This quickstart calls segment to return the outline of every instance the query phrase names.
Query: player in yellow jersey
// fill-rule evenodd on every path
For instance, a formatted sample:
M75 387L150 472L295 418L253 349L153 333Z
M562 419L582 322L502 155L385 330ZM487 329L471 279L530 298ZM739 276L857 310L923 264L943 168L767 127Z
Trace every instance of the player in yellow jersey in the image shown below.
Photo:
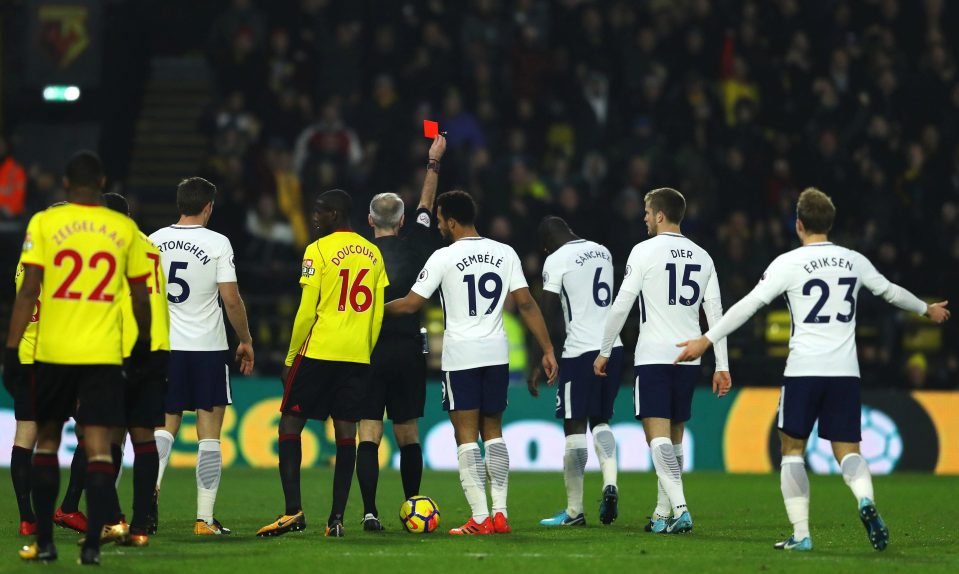
M33 367L37 332L39 328L40 305L38 300L21 340L18 355L20 368L7 364L4 375L4 384L14 400L16 427L10 468L20 516L19 534L36 535L36 520L30 500L31 480L31 460L37 437L37 428L33 397L34 372ZM82 533L86 531L86 516L79 510L78 505L83 489L87 461L83 446L82 430L76 426L78 443L71 466L70 480L61 505L54 514L54 522L59 525ZM18 262L15 280L16 291L20 290L25 272L22 262ZM60 202L50 207L56 207L67 202ZM69 512L63 512L60 508L67 508Z
M385 289L389 284L381 254L376 246L350 229L351 197L343 190L331 190L320 195L314 207L314 223L321 238L306 248L301 270L302 300L296 316L283 378L285 387L279 426L279 468L286 505L285 513L258 531L257 536L273 536L306 529L300 494L301 433L308 419L324 420L332 416L337 444L332 507L326 530L326 536L343 537L343 519L356 459L356 423L362 416L362 404L366 395L370 358L381 329Z
M57 559L52 530L54 505L59 485L59 467L57 456L63 423L74 410L77 423L84 427L88 460L86 483L88 507L88 532L99 533L117 504L110 453L111 429L125 425L120 323L121 285L129 281L135 317L141 333L132 356L137 364L149 354L150 310L146 283L151 267L134 221L98 205L105 178L99 158L91 152L79 152L68 163L64 179L69 204L48 209L33 216L27 228L21 259L26 269L22 285L14 303L5 353L8 365L18 362L18 347L39 296L44 321L38 331L35 352L35 400L38 429L37 449L33 459L33 497L38 521L36 542L19 553L22 559L48 561ZM84 564L99 564L99 536L87 536L79 557Z
M166 278L162 269L159 250L142 231L139 238L145 243L146 256L151 263L150 275L146 281L151 311L150 358L144 365L134 365L130 359L139 334L128 289L123 296L122 319L123 350L125 359L127 428L117 431L113 438L114 447L118 450L128 429L133 444L134 455L133 472L133 515L129 527L131 545L147 546L153 496L159 467L159 460L154 430L165 423L164 400L167 385L166 376L170 348L169 335L169 313L166 289ZM129 216L129 205L124 197L116 193L106 193L102 197L104 205L117 212Z

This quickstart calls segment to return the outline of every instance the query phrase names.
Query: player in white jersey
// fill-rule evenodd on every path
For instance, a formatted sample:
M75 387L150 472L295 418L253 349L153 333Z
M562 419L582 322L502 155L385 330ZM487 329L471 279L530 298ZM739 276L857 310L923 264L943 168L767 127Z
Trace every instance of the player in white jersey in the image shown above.
M712 342L723 339L747 321L754 313L780 295L784 295L791 314L792 328L777 421L782 448L781 487L787 513L795 531L788 539L776 544L774 548L789 550L812 550L809 528L809 508L810 490L803 457L807 440L818 418L819 437L830 440L845 481L852 491L871 544L876 550L883 550L888 543L888 530L876 509L870 471L860 452L861 430L860 376L855 339L857 294L862 286L900 309L915 312L941 324L950 317L946 301L928 305L903 288L890 282L861 254L827 241L835 218L835 208L830 198L819 190L810 188L802 192L798 200L796 230L803 246L776 258L769 266L756 287L729 310L725 317L702 337L678 343L683 349L676 362L697 360Z
M622 342L616 337L608 369L608 377L597 377L593 371L593 364L598 354L606 316L613 297L613 258L605 246L577 237L562 218L546 216L540 224L538 233L541 247L548 255L543 266L543 313L548 321L561 312L563 316L565 334L556 395L556 417L563 420L566 442L563 464L568 506L553 517L539 521L543 526L581 526L586 524L583 508L583 482L588 453L586 432L588 423L592 430L594 446L602 470L604 486L599 513L601 523L610 524L618 517L617 459L615 438L608 423L613 414L613 406L619 387L623 355ZM538 396L537 373L529 380L529 389L533 396Z
M196 474L197 488L197 516L194 533L198 535L214 535L231 533L212 516L222 468L220 434L226 406L231 404L229 368L230 355L223 318L223 308L240 341L235 354L242 374L251 374L254 363L254 355L245 307L238 290L232 247L228 238L205 228L212 214L216 187L198 176L182 180L177 189L177 202L180 218L177 224L156 231L150 237L161 253L162 267L166 275L170 317L170 350L166 404L166 425L155 432L160 461L157 488L158 495L173 443L181 423L183 411L196 411L198 450ZM149 534L155 533L157 517L154 505Z
M509 382L508 342L503 323L503 309L506 297L511 293L523 320L532 332L543 351L543 367L551 383L555 379L557 366L547 330L538 306L530 294L518 256L510 246L479 236L475 228L476 207L472 198L462 190L441 194L436 200L438 229L452 245L438 250L430 257L409 294L385 305L386 316L417 312L438 289L446 323L441 366L444 372L443 407L448 411L455 431L461 482L473 516L461 527L450 530L451 534L511 533L507 513L509 454L502 436L502 415L507 405L507 390ZM487 502L484 480L488 474L491 482L492 518ZM481 435L486 453L485 469L477 440Z
M709 326L715 324L722 316L720 289L712 259L705 250L681 234L680 225L685 213L685 200L681 193L672 188L659 188L645 195L645 221L651 238L636 245L629 255L623 284L607 318L600 353L593 365L597 374L603 373L615 341L635 300L639 298L640 332L634 356L635 374L634 398L635 416L642 421L659 481L657 506L645 530L656 533L682 533L692 531L693 523L687 507L682 482L683 449L682 445L685 423L690 419L693 393L700 369L698 360L692 365L674 365L675 341L700 336L700 307L704 309ZM731 385L725 341L720 341L716 349L716 367L712 382L714 391L720 398L729 392Z

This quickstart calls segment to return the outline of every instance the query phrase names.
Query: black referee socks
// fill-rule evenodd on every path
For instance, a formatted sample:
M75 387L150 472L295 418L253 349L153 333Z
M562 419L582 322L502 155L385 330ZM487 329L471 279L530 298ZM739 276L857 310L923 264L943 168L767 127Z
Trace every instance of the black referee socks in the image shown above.
M376 506L376 495L379 473L378 446L375 442L365 441L359 443L356 455L356 473L364 504L364 514L371 514L378 517L378 512Z
M400 448L400 469L402 482L404 491L404 495L407 499L420 494L420 490L423 468L423 460L422 449L420 443L412 443Z
M336 460L333 484L333 502L328 525L334 521L343 519L351 485L356 461L356 441L352 438L336 440Z

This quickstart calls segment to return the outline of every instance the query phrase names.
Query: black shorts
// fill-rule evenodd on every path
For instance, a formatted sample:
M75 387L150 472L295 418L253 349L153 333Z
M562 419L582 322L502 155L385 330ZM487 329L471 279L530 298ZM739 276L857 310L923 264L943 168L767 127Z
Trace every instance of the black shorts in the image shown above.
M401 422L422 418L424 413L426 380L426 360L422 350L422 342L416 337L389 337L385 339L381 337L374 350L371 360L367 399L364 403L363 419L382 420L384 415L384 408L390 421Z
M594 374L593 365L600 351L591 351L575 357L561 359L558 379L555 417L559 419L572 420L580 420L588 418L609 421L613 415L613 407L620 385L620 378L624 354L623 347L617 347L612 350L607 366L607 377L600 377Z
M363 417L363 403L366 398L369 375L369 365L359 363L319 360L298 355L291 368L284 385L284 397L280 409L282 413L318 420L325 420L330 417L336 420L357 422Z
M163 426L165 422L165 411L164 404L167 388L167 374L169 351L154 351L149 354L148 363L142 371L139 380L131 374L131 369L127 368L126 404L127 427L134 427L153 428Z
M213 351L170 351L167 376L168 382L165 403L166 413L179 414L184 411L211 410L217 406L223 406L232 404L231 386L229 370L230 354L229 350Z
M861 442L861 386L859 377L784 377L777 417L777 428L793 438L807 440L818 419L818 437L831 441L857 443Z
M36 421L34 391L35 393L35 370L33 364L22 364L23 376L16 378L9 377L5 372L3 378L4 386L13 399L14 406L15 420L20 421Z
M700 365L647 364L635 366L634 399L635 415L637 419L652 418L663 418L675 423L688 421L691 417L691 409L695 386L701 374Z
M40 423L53 421L61 423L73 416L79 425L122 427L126 425L125 408L126 383L121 365L66 365L37 362L35 375L36 419Z

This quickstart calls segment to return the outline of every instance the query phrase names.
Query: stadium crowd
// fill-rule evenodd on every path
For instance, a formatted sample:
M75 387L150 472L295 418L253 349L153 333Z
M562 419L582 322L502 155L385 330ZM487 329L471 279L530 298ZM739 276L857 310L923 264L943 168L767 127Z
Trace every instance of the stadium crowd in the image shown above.
M532 285L537 284L543 257L536 243L536 223L547 213L564 217L578 234L608 245L621 271L632 245L644 239L643 194L659 186L677 187L689 200L684 232L714 254L727 308L749 291L773 257L798 244L793 230L796 196L809 185L831 194L839 211L835 241L863 252L892 280L923 295L947 298L959 275L959 6L944 1L656 0L645 1L515 0L360 2L321 0L275 3L235 0L213 23L206 48L217 92L203 123L212 143L201 173L221 189L212 226L233 239L245 286L269 298L270 307L253 312L254 337L273 336L281 353L295 306L297 261L311 233L306 206L317 191L339 187L350 191L359 205L382 191L396 191L414 210L430 141L421 136L422 119L436 119L448 134L449 151L443 161L440 190L462 187L479 199L482 233L516 247ZM891 314L869 312L878 302L866 293L860 301L860 355L867 387L954 388L959 384L959 335L953 322L941 330ZM761 316L729 342L736 384L773 384L781 366L772 316ZM736 378L737 363L756 365L755 376ZM288 282L275 278L293 268Z

